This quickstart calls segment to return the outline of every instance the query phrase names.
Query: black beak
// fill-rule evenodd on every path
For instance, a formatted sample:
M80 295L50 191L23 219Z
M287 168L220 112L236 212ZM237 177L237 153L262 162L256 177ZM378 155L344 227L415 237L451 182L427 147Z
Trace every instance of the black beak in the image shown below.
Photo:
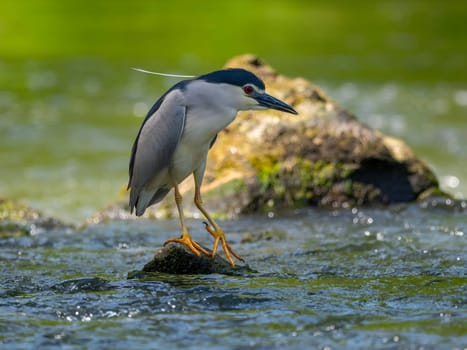
M255 98L259 105L263 106L267 108L273 109L289 113L297 115L297 111L289 105L274 97L265 93L261 93L263 94L258 94Z

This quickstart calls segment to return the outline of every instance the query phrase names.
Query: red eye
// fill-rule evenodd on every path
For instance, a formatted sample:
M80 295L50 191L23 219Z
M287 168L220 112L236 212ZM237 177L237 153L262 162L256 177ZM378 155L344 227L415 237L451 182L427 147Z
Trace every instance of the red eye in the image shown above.
M248 85L247 85L243 87L243 92L244 90L245 94L249 95L249 94L253 93L254 89L252 86Z

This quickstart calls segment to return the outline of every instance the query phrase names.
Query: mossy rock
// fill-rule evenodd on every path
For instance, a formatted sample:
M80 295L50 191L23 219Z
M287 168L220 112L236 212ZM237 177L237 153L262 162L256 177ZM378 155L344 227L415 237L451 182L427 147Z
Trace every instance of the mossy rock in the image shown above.
M247 112L240 113L237 120L220 133L216 144L210 152L205 180L207 206L213 208L223 207L227 212L248 213L306 206L343 207L358 205L376 205L414 201L428 191L440 193L438 181L433 173L423 161L417 158L409 146L401 140L386 136L368 127L326 95L320 88L301 78L288 78L279 74L253 55L245 55L233 59L227 63L226 67L240 67L250 70L264 80L268 92L290 104L300 113L297 117L275 111ZM216 198L217 189L223 187L212 185L224 178L232 178L243 183L245 188L229 195Z
M56 219L44 216L39 212L25 205L9 199L4 198L0 198L0 238L15 237L38 233L39 232L56 228L64 228L71 227Z

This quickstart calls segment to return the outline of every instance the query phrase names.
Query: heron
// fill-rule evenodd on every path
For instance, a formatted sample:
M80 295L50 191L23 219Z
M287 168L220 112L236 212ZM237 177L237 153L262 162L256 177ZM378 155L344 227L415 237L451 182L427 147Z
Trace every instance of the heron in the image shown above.
M266 93L264 82L251 72L240 68L230 68L212 72L190 79L180 81L173 86L157 100L147 114L138 132L132 148L129 166L129 180L128 184L130 212L142 216L148 207L161 202L173 187L181 228L181 237L166 240L165 245L171 242L177 242L187 246L197 257L202 254L214 258L220 242L229 264L236 266L232 256L241 261L244 261L230 246L222 229L204 207L201 194L201 187L205 171L208 152L215 143L218 133L232 122L239 111L272 109L293 114L299 114L290 105ZM214 239L213 249L209 251L204 248L191 237L186 225L183 210L182 196L178 185L192 173L195 187L194 202L196 206L206 219L205 228Z

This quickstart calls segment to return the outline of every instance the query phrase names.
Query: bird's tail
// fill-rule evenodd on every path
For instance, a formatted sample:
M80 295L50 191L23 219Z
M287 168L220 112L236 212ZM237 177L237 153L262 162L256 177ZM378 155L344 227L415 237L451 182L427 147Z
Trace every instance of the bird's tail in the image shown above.
M148 207L161 201L167 194L170 190L170 188L164 188L166 187L158 189L155 193L152 191L150 192L143 189L137 193L132 187L130 194L130 199L129 203L130 207L130 211L132 214L134 209L137 216L143 215L145 211Z

